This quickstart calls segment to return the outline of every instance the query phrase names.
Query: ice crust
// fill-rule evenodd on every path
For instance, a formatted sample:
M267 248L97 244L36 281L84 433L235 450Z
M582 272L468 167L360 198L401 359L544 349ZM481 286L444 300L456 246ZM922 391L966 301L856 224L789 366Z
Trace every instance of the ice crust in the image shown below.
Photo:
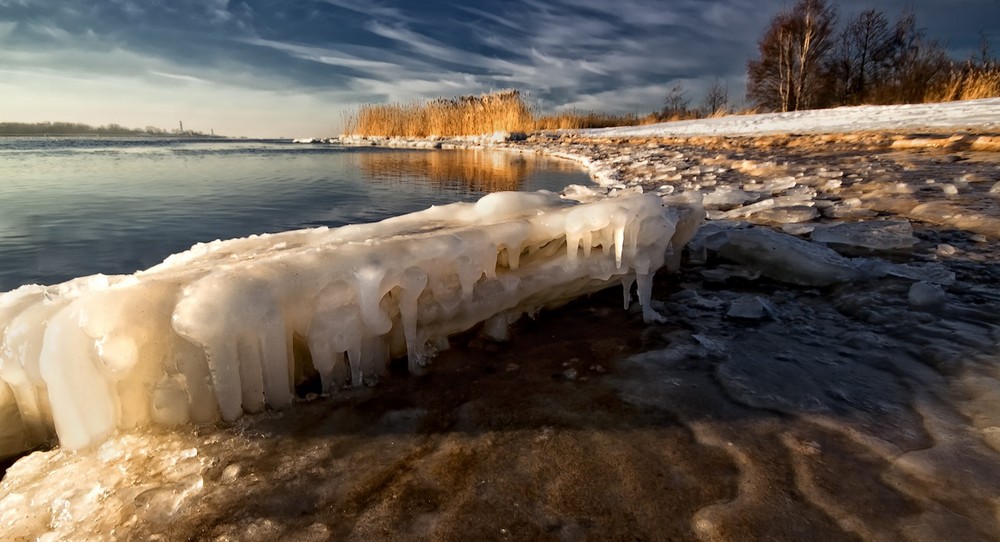
M10 455L57 436L61 446L75 450L101 443L117 430L153 423L168 426L190 422L233 421L245 413L285 407L294 400L294 384L318 373L324 392L376 380L390 357L407 355L410 371L421 371L432 349L450 335L486 321L485 331L500 338L518 317L615 284L628 288L635 282L645 321L662 319L650 306L652 276L662 265L675 263L681 246L693 236L703 214L697 204L668 205L654 194L628 194L581 203L543 192L493 193L474 203L455 203L371 224L301 230L200 244L149 269L125 276L88 276L50 287L28 285L0 296L0 456Z

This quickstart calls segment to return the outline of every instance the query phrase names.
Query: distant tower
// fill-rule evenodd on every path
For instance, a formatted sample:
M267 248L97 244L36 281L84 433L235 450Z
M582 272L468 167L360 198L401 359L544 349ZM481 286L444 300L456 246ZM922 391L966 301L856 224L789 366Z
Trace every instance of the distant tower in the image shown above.
M182 121L179 121L179 133L183 134L184 130Z

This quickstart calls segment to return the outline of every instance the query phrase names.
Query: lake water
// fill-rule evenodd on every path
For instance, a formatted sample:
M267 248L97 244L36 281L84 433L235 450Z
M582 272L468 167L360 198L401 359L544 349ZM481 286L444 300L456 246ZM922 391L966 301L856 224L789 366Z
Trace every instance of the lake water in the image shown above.
M503 190L560 190L568 184L587 184L590 178L571 162L493 151L405 150L293 144L279 141L82 138L0 138L0 293L28 283L51 284L94 273L119 274L146 268L199 242L323 225L331 226L374 221L444 203L474 200L489 192Z

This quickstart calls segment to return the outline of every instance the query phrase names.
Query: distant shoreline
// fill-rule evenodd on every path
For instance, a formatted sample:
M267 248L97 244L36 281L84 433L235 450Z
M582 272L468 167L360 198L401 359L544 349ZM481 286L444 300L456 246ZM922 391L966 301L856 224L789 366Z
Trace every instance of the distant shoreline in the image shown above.
M148 138L171 139L242 139L242 138L229 136L205 134L186 135L168 134L139 133L133 134L126 133L118 134L84 133L18 133L16 134L0 134L0 137L33 137L37 138L54 137L76 137L99 138Z

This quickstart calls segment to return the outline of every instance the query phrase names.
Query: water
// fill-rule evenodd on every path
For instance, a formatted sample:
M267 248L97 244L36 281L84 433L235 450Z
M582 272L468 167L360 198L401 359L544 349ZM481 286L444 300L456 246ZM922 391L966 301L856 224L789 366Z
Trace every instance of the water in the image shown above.
M149 267L198 242L323 225L331 226L374 221L444 203L474 200L494 190L559 190L569 184L586 184L590 179L572 163L506 153L483 151L432 151L300 145L277 141L96 138L0 138L0 293L28 283L53 284L84 275L129 273Z

